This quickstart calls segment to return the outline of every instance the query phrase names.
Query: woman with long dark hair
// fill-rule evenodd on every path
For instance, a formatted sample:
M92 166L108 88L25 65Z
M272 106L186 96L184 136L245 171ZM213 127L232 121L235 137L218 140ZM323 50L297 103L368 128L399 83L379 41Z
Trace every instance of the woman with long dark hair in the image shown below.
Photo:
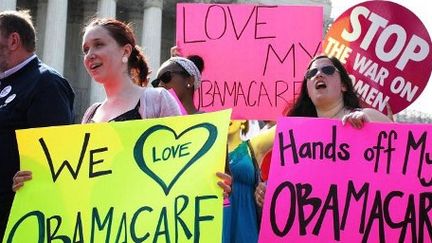
M392 122L389 118L375 109L369 108L361 108L359 99L355 92L351 81L345 68L337 58L324 55L319 55L311 60L303 79L300 94L287 116L308 117L315 117L335 119L342 119L343 124L349 123L356 128L362 128L365 122ZM265 187L265 183L260 183L255 190L255 198L258 205L262 206L264 201Z

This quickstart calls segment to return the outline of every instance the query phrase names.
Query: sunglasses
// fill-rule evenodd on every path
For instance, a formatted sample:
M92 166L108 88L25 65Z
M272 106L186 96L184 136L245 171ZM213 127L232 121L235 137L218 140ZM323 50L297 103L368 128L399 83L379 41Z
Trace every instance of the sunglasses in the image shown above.
M158 87L160 82L164 82L162 83L167 84L172 80L173 77L173 74L179 74L184 77L186 77L188 76L187 73L186 73L182 71L166 71L157 78L151 82L153 87Z
M305 75L306 79L310 79L314 77L318 72L319 69L322 73L323 73L328 76L333 75L336 71L340 72L339 71L336 67L332 66L324 66L320 68L316 68L310 69L308 70Z

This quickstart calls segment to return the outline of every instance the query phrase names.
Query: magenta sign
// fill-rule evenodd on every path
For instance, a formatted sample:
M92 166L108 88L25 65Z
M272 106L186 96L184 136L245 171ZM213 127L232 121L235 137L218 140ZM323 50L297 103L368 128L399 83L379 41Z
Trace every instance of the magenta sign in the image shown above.
M352 78L355 89L365 105L386 113L386 104L389 103L394 114L401 111L410 105L423 91L430 77L432 68L431 40L426 28L418 17L405 7L389 1L368 1L354 6L346 11L334 22L325 39L323 45L323 51L329 55L338 57L345 65Z
M278 122L266 195L260 233L260 242L394 242L432 242L432 125L409 125L382 123L368 123L360 130L347 125L343 127L340 120L301 118L281 118Z
M321 6L273 6L246 4L177 4L177 44L185 56L192 54L199 55L205 60L205 68L202 75L203 79L201 87L195 94L195 102L199 109L205 111L212 111L233 108L232 119L252 119L275 120L282 115L287 108L291 106L297 96L307 65L314 55L321 52L323 12Z

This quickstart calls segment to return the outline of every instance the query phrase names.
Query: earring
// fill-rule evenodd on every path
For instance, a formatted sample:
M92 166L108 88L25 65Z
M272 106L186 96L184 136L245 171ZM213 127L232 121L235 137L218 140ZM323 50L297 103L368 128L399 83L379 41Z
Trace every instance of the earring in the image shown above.
M187 85L187 88L191 88L191 84L189 82Z
M243 122L240 126L240 130L242 130L242 132L245 128L245 126Z
M122 58L122 63L127 63L128 62L128 58L124 56Z

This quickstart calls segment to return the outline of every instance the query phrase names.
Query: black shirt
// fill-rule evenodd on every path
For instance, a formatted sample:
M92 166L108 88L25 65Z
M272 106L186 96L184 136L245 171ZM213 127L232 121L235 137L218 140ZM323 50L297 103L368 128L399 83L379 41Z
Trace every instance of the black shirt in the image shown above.
M12 181L13 175L19 170L19 156L15 134L15 130L20 129L69 124L73 123L73 110L74 94L72 89L66 79L65 79L53 69L44 64L36 57L18 71L3 79L0 79L0 236L2 233L2 222L4 219L4 214L9 212L11 202L13 197L12 186Z

